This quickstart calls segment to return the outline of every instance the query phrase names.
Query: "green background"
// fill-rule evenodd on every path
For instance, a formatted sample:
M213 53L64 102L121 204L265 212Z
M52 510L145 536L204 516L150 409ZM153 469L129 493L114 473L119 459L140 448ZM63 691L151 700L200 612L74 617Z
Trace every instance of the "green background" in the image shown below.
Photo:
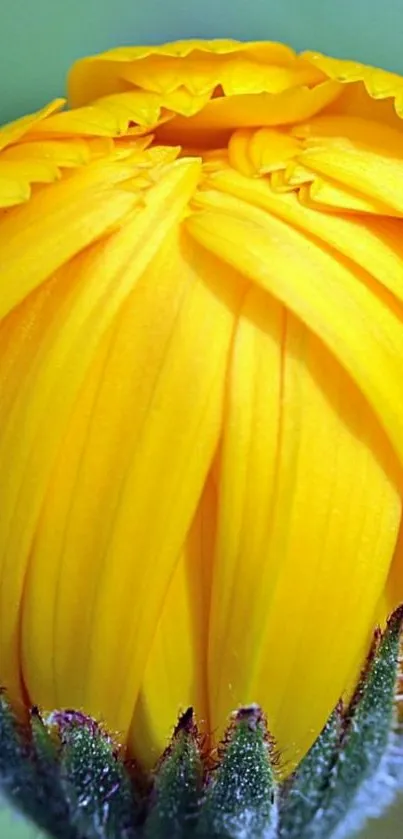
M0 0L0 119L4 121L40 106L47 100L63 92L65 72L72 61L80 56L123 43L143 43L187 37L231 37L243 39L265 39L282 40L299 49L314 48L343 57L354 57L367 62L403 72L403 0L204 0L200 3L195 0Z
M0 0L0 121L6 121L37 108L53 97L64 93L64 79L68 67L78 57L120 44L151 43L178 38L195 37L232 37L242 39L262 39L281 40L298 49L315 49L342 57L353 58L403 73L403 0L203 0L63 0ZM403 799L401 805L393 809L384 821L372 824L361 839L401 839L403 832ZM0 813L0 839L39 839L39 833L4 808Z

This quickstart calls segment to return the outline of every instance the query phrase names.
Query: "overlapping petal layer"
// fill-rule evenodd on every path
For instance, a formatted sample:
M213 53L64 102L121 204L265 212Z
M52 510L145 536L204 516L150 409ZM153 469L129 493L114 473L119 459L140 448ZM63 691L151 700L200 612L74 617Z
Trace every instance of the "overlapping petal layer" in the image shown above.
M172 730L172 721L190 706L197 708L199 729L206 735L211 731L206 673L207 665L210 601L216 526L217 491L214 480L210 475L206 484L167 593L147 663L141 689L132 720L130 736L134 751L146 766L152 766L159 759L162 744L167 742Z
M307 329L277 304L266 304L253 292L237 332L223 449L210 641L210 698L214 729L238 703L257 701L266 708L285 762L293 764L311 743L310 727L318 694L311 690L320 672L320 703L328 715L348 685L348 677L366 643L377 597L385 582L400 516L400 499L388 470L393 459L362 400L341 369ZM292 745L289 739L297 724L300 733ZM362 488L367 487L364 505Z
M0 467L3 480L0 528L0 677L16 699L27 696L46 708L69 705L101 717L148 766L164 747L178 713L192 703L213 741L238 703L260 702L266 710L287 772L304 755L340 695L350 693L374 626L403 597L400 532L403 446L403 167L402 78L308 52L301 56L280 44L194 41L153 48L123 48L77 63L70 76L72 110L61 110L62 100L0 131Z

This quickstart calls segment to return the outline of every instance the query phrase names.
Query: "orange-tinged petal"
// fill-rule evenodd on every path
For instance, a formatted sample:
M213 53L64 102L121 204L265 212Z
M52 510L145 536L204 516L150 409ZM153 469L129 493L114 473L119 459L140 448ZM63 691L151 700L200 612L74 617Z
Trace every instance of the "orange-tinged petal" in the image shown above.
M244 44L236 42L188 42L141 48L122 48L76 62L69 77L70 100L77 109L73 117L80 132L92 133L96 127L97 132L117 134L128 129L130 124L136 124L138 132L142 127L154 128L158 122L169 123L173 114L177 115L172 126L161 127L160 141L190 144L195 140L199 147L213 143L212 132L229 130L244 126L289 124L309 118L334 101L342 92L342 84L326 78L326 74L288 48L278 44ZM69 113L49 119L41 130L66 130L70 120ZM125 121L125 103L129 104L130 117ZM110 120L111 115L120 118L114 125ZM201 140L200 133L210 135ZM167 111L160 117L161 108Z
M394 457L369 408L349 378L312 333L270 297L257 290L248 297L236 334L228 393L222 451L210 639L210 711L213 729L221 731L228 713L240 703L259 702L266 710L271 730L280 748L282 766L289 772L313 742L341 694L350 688L350 674L369 637L380 591L386 579L400 520L401 498L394 482Z
M256 168L249 156L249 152L251 133L251 129L247 128L235 130L228 141L228 163L247 177L255 176L256 172ZM222 168L220 165L218 171Z
M195 96L212 92L217 85L221 86L227 95L249 92L277 92L289 87L303 84L310 85L323 81L327 76L311 62L297 56L291 48L275 42L242 42L218 39L213 41L192 40L145 47L120 47L107 52L80 60L72 67L69 77L69 99L74 107L81 106L100 96L121 91L128 80L137 87L160 93L170 92L184 85Z
M251 140L249 150L249 155L257 173L262 174L268 173L278 168L285 166L288 160L294 158L299 151L299 143L294 137L271 129L261 129L253 133Z
M219 142L223 132L229 132L239 127L289 125L295 122L308 119L334 100L339 94L339 86L334 82L329 81L313 87L291 88L277 95L266 93L237 95L213 98L196 116L187 118L178 116L160 127L157 132L158 142L178 141L188 144L211 146Z
M202 110L209 100L210 94L203 94L195 95L191 93L184 87L180 87L171 92L162 94L160 96L161 107L166 109L170 112L176 113L185 117L190 117ZM168 119L163 121L170 121Z
M206 483L196 514L166 596L149 656L138 700L131 724L130 742L132 751L144 766L154 765L166 747L179 714L184 712L191 706L197 709L198 729L204 733L209 732L206 664L212 566L214 551L216 502L216 489L211 477Z
M380 601L379 610L379 620L383 621L397 608L403 603L403 520L400 528L397 542L391 564L387 581Z
M263 128L255 131L248 129L238 129L232 134L228 146L228 155L230 164L244 174L252 176L265 174L276 170L285 168L289 159L293 159L301 150L300 144L297 139L284 132L270 128Z
M349 373L369 401L387 433L399 457L403 460L403 422L401 388L403 372L403 347L402 312L392 297L373 281L372 277L312 237L302 233L275 217L228 195L204 192L199 194L195 203L199 210L185 221L189 231L203 245L247 277L269 291L317 334Z
M317 71L309 63L299 59L294 59L287 65L260 62L245 54L218 56L205 55L199 52L187 61L179 60L173 57L161 57L153 56L134 62L123 68L118 68L119 78L129 81L135 86L161 93L171 92L184 86L195 96L206 95L210 97L216 87L220 86L225 96L249 93L280 93L289 88L304 85L311 86L324 80L324 74Z

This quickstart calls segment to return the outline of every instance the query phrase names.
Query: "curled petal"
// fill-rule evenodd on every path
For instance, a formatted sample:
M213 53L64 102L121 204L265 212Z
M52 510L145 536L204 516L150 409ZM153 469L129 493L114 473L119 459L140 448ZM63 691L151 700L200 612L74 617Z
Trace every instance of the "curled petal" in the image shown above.
M391 297L375 284L371 276L346 260L342 260L313 236L307 236L274 216L230 196L208 191L199 194L195 205L200 210L185 220L189 231L203 245L274 296L303 321L323 342L350 374L371 405L386 431L401 461L403 457L403 417L400 410L403 367L403 351L402 310ZM242 248L236 246L242 240Z

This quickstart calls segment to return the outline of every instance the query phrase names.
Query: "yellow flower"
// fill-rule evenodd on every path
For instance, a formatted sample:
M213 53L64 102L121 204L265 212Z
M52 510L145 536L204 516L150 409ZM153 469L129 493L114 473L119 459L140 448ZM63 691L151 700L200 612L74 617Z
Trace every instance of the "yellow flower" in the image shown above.
M122 48L78 62L70 74L71 110L61 110L62 99L0 131L0 473L2 477L0 532L0 679L15 701L32 701L47 709L71 706L103 719L148 766L162 750L180 711L193 704L204 731L219 738L230 712L241 703L261 703L288 772L310 746L340 696L351 693L374 627L403 597L400 533L403 433L403 79L386 72L308 52L300 56L279 43L193 42L149 48Z

